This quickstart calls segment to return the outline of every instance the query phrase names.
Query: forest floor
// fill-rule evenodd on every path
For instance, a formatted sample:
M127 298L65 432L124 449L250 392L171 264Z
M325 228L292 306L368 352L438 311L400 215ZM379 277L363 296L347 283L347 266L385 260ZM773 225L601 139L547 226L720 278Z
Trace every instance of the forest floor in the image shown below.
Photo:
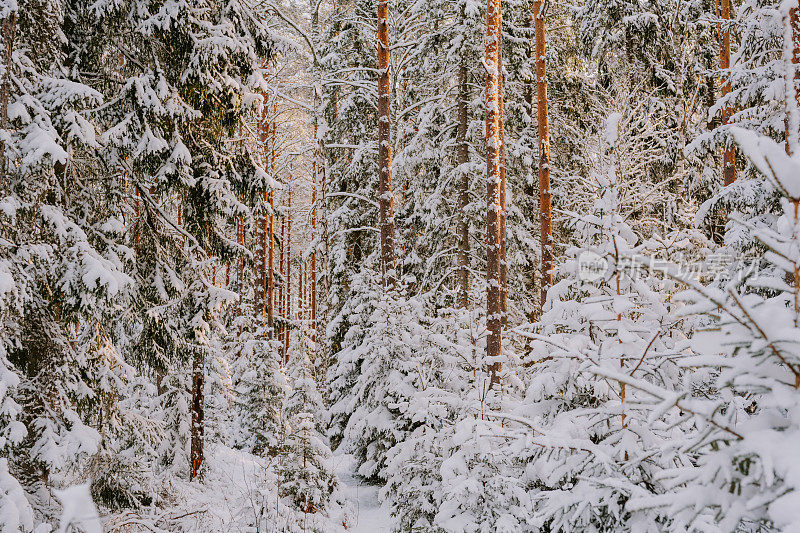
M337 474L342 485L343 493L353 506L353 527L347 531L354 533L387 533L391 531L391 525L392 521L389 506L379 501L378 492L380 487L373 485L365 484L355 473L355 458L351 455L343 454L334 456Z

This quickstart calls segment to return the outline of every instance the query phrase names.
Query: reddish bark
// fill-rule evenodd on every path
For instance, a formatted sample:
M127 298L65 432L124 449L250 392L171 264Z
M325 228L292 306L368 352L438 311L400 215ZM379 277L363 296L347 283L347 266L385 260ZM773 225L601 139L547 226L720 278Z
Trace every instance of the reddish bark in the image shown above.
M469 96L468 81L468 72L465 55L462 55L459 74L458 119L457 142L457 162L459 166L460 177L459 182L459 212L458 227L459 249L458 255L459 269L459 284L457 302L458 306L464 308L468 306L470 281L469 270L469 259L470 249L468 220L466 211L469 204L469 174L464 167L468 162L468 143L467 139L468 119L468 100Z
M298 290L298 316L300 321L304 320L304 310L305 306L304 301L305 294L304 289L304 281L305 271L304 262L301 256L299 263Z
M732 183L736 180L735 156L735 147L731 144L725 147L723 158L723 181L726 186ZM721 33L720 68L724 71L730 68L731 42L730 31L726 28L722 28ZM731 7L730 0L719 0L719 17L726 20L731 20ZM722 110L722 124L728 124L732 115L733 110L730 105L726 105ZM723 83L722 90L723 97L727 95L731 92L731 86L727 76Z
M786 118L785 122L786 150L789 155L793 155L800 146L800 73L797 67L800 62L800 1L797 6L790 9L788 16L789 35L792 51L790 61L787 66L791 71L787 73Z
M316 346L317 312L317 258L316 249L313 249L310 259L311 261L310 284L311 302L310 307L311 329L311 340L313 345ZM317 217L317 190L318 178L317 180L318 164L317 159L319 152L315 146L313 169L312 209L312 215L311 219L312 227L312 234L316 239ZM315 140L317 136L317 125L315 122L314 129Z
M390 107L390 86L389 77L390 55L388 39L388 0L378 0L378 68L379 72L378 83L378 154L379 176L379 208L382 266L384 285L388 287L394 287L396 280L393 207L392 178L391 130Z
M240 253L237 258L236 277L236 291L239 295L236 316L240 316L242 314L243 294L243 286L242 282L244 261ZM237 217L237 242L240 246L244 246L244 226L242 216Z
M504 84L503 61L503 44L501 24L497 27L498 51L499 93L499 111L500 169L500 206L499 229L499 244L500 248L499 267L501 325L504 330L507 324L507 281L508 277L507 262L507 225L506 178L506 154L504 129Z
M546 60L545 25L543 10L543 0L533 0L535 40L538 134L539 164L540 214L542 267L540 306L543 311L546 300L548 288L553 284L552 271L553 256L552 243L552 219L549 156L550 151Z
M198 350L195 354L193 364L192 387L191 428L190 451L191 466L190 473L190 480L194 480L199 474L204 458L203 452L204 430L204 357L202 351Z
M291 188L288 189L288 201L286 217L287 217L286 256L286 276L285 280L286 292L286 305L285 316L287 320L291 320L292 314L291 285L291 221L291 201L292 199ZM290 329L287 327L284 333L284 357L288 362L288 355L290 335ZM290 180L291 182L291 173Z
M14 41L16 30L16 10L12 10L2 22L1 27L3 43L3 63L5 67L5 71L3 75L2 86L0 89L0 129L4 129L8 128L8 111L11 89L11 65L14 46ZM5 141L0 141L0 180L5 181L8 167L8 162L5 153Z
M487 190L487 327L489 334L487 341L487 370L490 375L490 387L498 383L500 367L498 360L501 353L501 338L502 332L500 282L500 244L501 190L500 107L499 38L499 32L501 16L501 0L487 0L486 27L487 41L485 55L485 62L487 67L486 88Z
M263 211L257 219L256 238L255 285L255 299L253 311L256 316L267 316L267 280L268 260L267 256L268 242L268 219L269 191L263 190ZM264 156L264 170L269 173L270 165L270 153L268 144L270 133L270 125L267 119L267 108L265 107L259 126L259 140Z

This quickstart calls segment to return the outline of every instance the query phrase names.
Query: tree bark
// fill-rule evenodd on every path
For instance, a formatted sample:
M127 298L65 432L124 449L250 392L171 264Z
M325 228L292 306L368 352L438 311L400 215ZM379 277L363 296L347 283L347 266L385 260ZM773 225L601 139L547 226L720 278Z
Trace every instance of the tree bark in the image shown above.
M310 259L311 263L310 282L311 304L310 308L311 322L311 340L315 351L316 349L317 309L317 258L316 249L312 250ZM313 168L312 208L312 215L311 219L312 225L312 237L314 240L314 245L316 248L317 230L317 191L318 181L317 177L318 167L318 150L315 144ZM315 121L314 129L315 143L318 131L318 127Z
M281 280L285 279L284 259L285 251L284 245L285 233L285 217L280 217L280 245L278 255L278 269L279 283L277 289L276 302L278 321L276 325L276 337L280 340L282 340L282 323L281 319L284 315L284 286Z
M301 322L304 320L304 279L305 273L304 262L301 254L299 261L298 291L298 317Z
M504 115L504 83L503 58L502 17L497 29L499 90L499 112L500 168L500 206L499 229L499 240L500 252L499 263L500 297L501 325L504 330L507 325L507 282L508 278L507 259L507 229L506 172L506 157Z
M723 181L726 186L732 183L736 180L735 156L735 149L732 143L725 147L723 158ZM720 68L724 71L730 68L731 39L730 31L725 27L721 32ZM731 7L730 0L719 0L719 12L720 18L727 20L731 20ZM732 115L732 106L726 105L722 110L722 118L723 124L728 124ZM731 92L730 80L726 77L723 82L722 89L722 96L724 97Z
M11 89L11 65L14 46L14 40L16 29L16 10L12 10L2 21L3 57L4 69L2 83L0 90L0 130L4 130L8 128L9 123L8 118L8 111ZM6 155L6 150L5 141L0 141L0 185L5 183L8 169L8 161Z
M389 76L390 54L388 38L388 0L378 0L378 68L379 72L378 81L378 154L379 176L379 206L382 266L384 285L390 288L394 288L396 281L393 204L392 181L391 126L390 109L390 87Z
M272 340L274 332L274 204L274 191L269 192L269 217L268 240L268 264L267 287L266 305L267 309L267 317L268 337Z
M197 350L194 356L193 365L192 388L191 429L190 454L191 461L190 480L194 480L199 475L203 460L204 420L204 356L202 350Z
M254 293L255 299L253 310L255 317L264 317L267 313L267 276L268 260L267 256L268 242L268 221L269 191L263 190L263 211L257 219L256 237L255 289ZM259 126L259 140L264 156L264 172L269 172L270 166L269 135L270 125L267 114L267 107L265 106Z
M285 279L286 293L286 303L285 316L287 321L291 320L292 315L291 284L291 221L291 203L292 199L291 184L288 191L287 211L286 215L287 223L286 248L286 275ZM284 334L284 360L288 363L290 332L290 328L286 327ZM292 178L290 168L290 183Z
M468 74L466 51L462 49L460 61L459 75L457 147L457 162L460 175L459 182L459 199L458 226L459 248L458 256L459 266L459 281L457 305L462 308L466 308L469 303L469 289L470 285L469 266L470 243L469 238L469 227L467 215L467 210L469 203L469 174L466 168L469 157L467 136L468 130L468 101L469 97ZM465 20L464 8L462 8L462 21Z
M549 157L550 150L546 61L545 23L543 9L543 0L533 0L534 14L537 100L538 141L539 159L540 218L542 267L540 306L543 311L548 289L553 285L552 270L553 257L551 191Z
M242 281L244 260L240 252L237 258L236 277L236 290L238 294L238 305L236 311L236 315L238 318L242 313L243 297L243 285ZM243 218L239 216L236 223L237 231L237 242L240 246L244 246L244 227Z
M501 16L501 0L487 0L485 62L487 67L486 94L487 184L487 327L489 334L487 341L487 370L490 376L490 387L499 383L502 325L501 317L500 270L500 226L501 209L500 116L499 92L500 88L499 57L499 28Z
M800 73L797 68L800 61L800 1L789 10L786 31L786 52L790 54L790 58L786 63L787 68L786 81L786 113L785 126L786 148L787 154L792 155L798 152L800 148Z

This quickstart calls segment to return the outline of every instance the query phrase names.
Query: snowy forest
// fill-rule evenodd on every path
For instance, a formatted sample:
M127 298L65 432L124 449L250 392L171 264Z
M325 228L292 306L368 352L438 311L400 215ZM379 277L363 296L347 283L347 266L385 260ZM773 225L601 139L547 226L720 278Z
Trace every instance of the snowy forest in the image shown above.
M800 1L791 0L0 0L0 529L2 533L152 532L714 533L800 531Z

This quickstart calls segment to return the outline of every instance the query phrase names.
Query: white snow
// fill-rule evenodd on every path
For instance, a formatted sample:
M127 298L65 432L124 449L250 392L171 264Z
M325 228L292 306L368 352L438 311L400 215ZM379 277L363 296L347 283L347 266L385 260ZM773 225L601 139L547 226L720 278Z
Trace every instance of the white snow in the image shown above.
M615 147L619 138L619 124L622 117L622 114L618 112L613 112L607 117L606 124L605 140L612 148Z
M89 482L60 490L54 491L56 495L62 503L62 514L58 533L63 533L69 530L72 526L80 525L86 533L102 533L102 527L97 510L92 499L89 488L90 484Z
M349 454L336 454L333 459L336 463L336 472L342 485L342 492L352 504L354 509L354 516L351 527L347 531L354 533L387 533L391 531L392 520L388 504L380 502L378 494L380 487L366 484L355 474L356 466L356 458Z

